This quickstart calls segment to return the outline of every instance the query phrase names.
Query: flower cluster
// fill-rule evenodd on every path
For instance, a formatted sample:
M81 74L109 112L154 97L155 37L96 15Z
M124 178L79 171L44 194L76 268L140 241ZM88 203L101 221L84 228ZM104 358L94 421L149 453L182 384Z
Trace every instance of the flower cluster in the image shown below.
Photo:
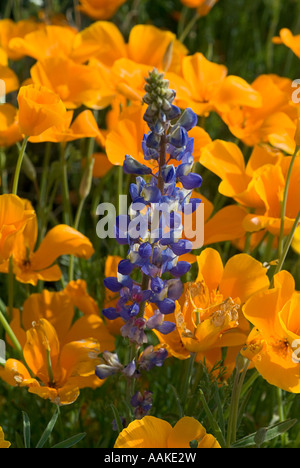
M146 160L152 160L153 164L151 168L139 162L129 155L125 157L123 169L126 174L137 175L136 182L131 184L130 193L132 201L128 215L120 215L117 219L115 232L117 241L129 245L127 257L119 262L117 277L106 277L104 281L107 289L120 295L115 307L110 307L103 310L104 316L111 320L121 317L125 323L121 329L121 334L139 347L147 342L147 331L154 330L166 335L175 329L175 324L165 319L165 316L174 313L175 303L180 297L183 289L181 278L190 269L190 263L180 260L180 256L190 252L192 245L191 241L182 238L182 214L188 204L193 211L201 199L191 199L192 190L201 186L202 179L200 175L192 171L194 163L193 154L193 140L187 132L197 124L197 117L191 109L186 109L183 113L173 103L175 92L169 89L169 82L154 68L146 80L144 101L148 106L143 116L149 127L149 131L144 137L143 146ZM147 303L156 305L152 317L146 318L144 312ZM141 272L142 276L139 282L134 275L136 271ZM167 354L162 350L160 357ZM150 360L156 362L156 356ZM164 279L168 273L170 278ZM143 366L148 367L144 362Z

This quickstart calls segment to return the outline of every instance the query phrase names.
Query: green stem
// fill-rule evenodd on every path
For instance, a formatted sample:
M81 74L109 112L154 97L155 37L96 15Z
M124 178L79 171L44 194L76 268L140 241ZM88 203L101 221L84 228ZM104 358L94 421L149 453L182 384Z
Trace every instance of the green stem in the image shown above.
M21 346L18 340L5 317L1 310L0 311L0 322L10 339L14 348L15 348L21 359L24 361L23 355L23 351Z
M67 170L67 166L65 156L65 146L63 143L61 146L60 158L61 168L62 196L63 198L64 216L64 223L68 225L71 225L71 210L69 198L68 177Z
M283 247L284 227L284 221L286 213L286 209L288 193L290 180L295 159L299 150L299 146L296 146L295 151L291 159L286 178L286 181L284 191L283 200L281 206L281 217L280 232L278 242L278 258L280 258L282 254Z
M21 168L28 140L28 139L27 135L23 140L22 145L20 149L18 158L15 172L14 177L13 184L12 193L16 195L18 190L18 185Z
M273 276L279 272L281 270L285 260L291 244L293 239L296 228L297 228L300 221L300 211L299 211L296 217L293 225L288 237L287 237L281 256L278 261L278 263L274 272Z
M277 398L278 410L279 421L281 422L285 421L285 414L282 395L282 391L278 386L276 389ZM286 441L286 433L282 433L281 436L282 448L284 448Z
M183 409L185 407L188 394L188 391L192 376L193 369L196 357L196 353L191 353L189 358L185 376L183 388L182 393L182 405Z
M196 11L189 23L188 23L179 37L179 41L183 43L186 38L192 29L199 19L201 17L197 11Z
M242 373L240 367L236 368L235 373L234 381L233 385L232 396L230 407L228 423L227 432L227 447L229 448L236 440L238 413L239 403L243 385L244 381L250 363L251 362L247 360L243 368Z
M80 220L83 209L84 204L85 200L84 198L81 198L79 203L75 218L74 225L73 224L74 229L78 230ZM69 281L73 281L74 277L74 256L71 256L70 258L69 271Z

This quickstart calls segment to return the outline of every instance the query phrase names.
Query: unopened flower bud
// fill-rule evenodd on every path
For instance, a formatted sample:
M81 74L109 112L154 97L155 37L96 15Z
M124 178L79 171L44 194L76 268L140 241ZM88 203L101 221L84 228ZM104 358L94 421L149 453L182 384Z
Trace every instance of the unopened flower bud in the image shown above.
M91 159L85 169L80 185L79 192L81 199L84 199L89 195L92 183L93 176L94 158L91 158Z

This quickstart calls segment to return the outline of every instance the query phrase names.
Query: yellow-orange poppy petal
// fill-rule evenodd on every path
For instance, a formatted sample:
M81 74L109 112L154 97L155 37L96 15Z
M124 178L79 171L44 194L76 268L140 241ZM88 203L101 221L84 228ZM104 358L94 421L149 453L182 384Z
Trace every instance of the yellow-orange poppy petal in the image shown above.
M19 128L18 123L17 114L18 116L18 111L15 107L8 103L3 103L0 107L0 146L6 147L10 146L23 139L23 136Z
M45 386L38 386L29 388L29 393L35 394L44 399L49 399L53 403L57 405L65 405L72 404L78 398L79 394L79 388L75 386L71 385L67 385L63 387L58 389Z
M18 119L20 130L27 136L33 136L38 135L54 125L63 124L66 111L67 110L57 94L44 86L33 84L20 87L18 95L19 112Z
M244 176L245 170L245 164L244 157L238 146L234 143L221 140L215 140L210 144L206 145L201 153L200 163L216 175L221 178L222 182L220 183L219 190L222 194L229 197L233 197L246 189L249 178Z
M36 271L30 268L24 268L17 266L19 265L14 265L14 271L16 280L22 283L31 284L35 287L39 280L47 282L55 282L61 280L62 273L58 265L54 265L48 268L46 268L40 271L36 270ZM5 271L7 273L7 265Z
M266 337L277 335L281 335L281 326L279 322L278 315L280 308L280 289L272 289L255 295L247 301L243 308L243 312L246 318Z
M88 16L94 19L109 19L115 14L118 9L126 0L80 0L80 5L79 3L78 9Z
M257 91L243 79L237 76L229 75L222 82L217 92L213 97L212 100L217 111L218 112L228 112L232 107L237 106L246 106L250 107L257 108L261 107L262 103L262 99L260 93Z
M32 258L32 268L37 271L42 270L52 265L59 256L64 255L72 255L83 258L88 259L93 255L94 249L88 238L70 226L62 224L56 226L50 230L48 232L41 243L39 247L33 255Z
M68 56L71 52L76 32L72 28L55 25L45 25L41 28L36 28L36 30L30 32L23 37L18 37L11 39L9 43L10 49L14 51L15 54L29 56L37 60L43 60L47 57L52 56Z
M66 343L61 350L60 359L60 365L61 367L60 372L62 381L70 378L79 376L82 377L94 374L96 366L100 363L99 355L100 353L100 348L99 343L96 339L91 338L87 339L82 339Z
M26 226L35 215L34 210L27 206L25 206L23 200L16 195L10 194L4 194L0 196L0 263L8 258L12 253L17 236L24 230Z
M204 245L207 245L228 240L233 240L238 239L244 236L246 231L243 226L243 221L247 213L247 209L238 205L229 205L223 208L222 208L210 219L205 223L204 228Z
M91 65L78 63L67 57L52 56L34 64L30 71L33 82L38 85L49 88L53 92L57 94L68 110L80 107L83 103L87 107L92 107L97 105L98 101L101 97L101 89L102 81L97 68Z
M189 443L193 440L201 440L206 434L206 430L195 418L191 417L185 416L178 421L172 429L167 442L169 448L190 448Z
M172 426L167 421L151 416L146 416L139 420L135 420L128 425L119 435L114 445L114 448L167 448L167 444L168 438L172 430Z
M26 333L27 340L24 346L23 351L24 357L28 366L37 377L44 382L48 382L50 378L47 365L48 359L47 354L49 354L53 370L57 363L60 347L56 331L52 325L45 319L41 318L38 322L34 323L32 327Z
M70 302L82 312L86 315L93 314L99 314L99 309L96 301L88 294L86 281L82 280L78 279L78 280L69 282L64 290L64 294L66 294Z
M256 369L263 377L267 381L271 384L286 391L296 393L300 393L299 371L299 363L293 362L291 349L286 348L284 341L280 342L273 342L268 343L257 329L253 329L249 336L246 346L240 353L249 359L251 359Z
M167 71L179 71L181 60L187 53L186 47L179 41L177 39L175 34L169 31L165 31L149 24L146 25L140 24L132 28L129 36L128 47L128 55L130 59L139 64L145 64L163 70L165 56L171 44L172 45L170 65Z
M239 297L242 303L246 301L252 295L269 288L269 280L267 274L267 270L260 262L249 255L244 253L235 255L228 260L224 268L222 280L219 286L219 290L223 295L225 297L230 297L234 298Z
M92 154L93 160L94 158L93 173L93 177L97 178L101 178L105 176L113 167L107 156L107 154L99 152Z
M81 112L74 120L70 128L74 135L81 135L81 137L85 137L94 138L97 140L98 144L104 147L105 143L105 139L102 133L99 128L96 120L92 111L88 109Z
M223 275L223 263L220 255L217 250L210 248L205 248L197 258L198 270L198 274L196 282L203 280L210 290L217 289L218 285L219 285Z
M2 379L10 385L13 386L37 385L37 381L31 378L31 376L28 370L24 364L16 359L10 358L5 363L4 367L0 366L0 378Z
M10 93L19 89L19 80L15 72L10 68L8 66L0 65L0 77L1 81L0 96L3 97L3 95ZM4 84L4 89L3 86L3 82Z
M283 44L289 48L299 57L300 57L300 34L296 35L293 35L291 31L287 28L281 28L279 37L274 37L272 41L276 44Z
M64 291L55 292L53 291L44 290L40 293L34 293L29 296L24 303L23 307L22 318L23 325L26 331L31 328L33 322L37 322L42 318L48 320L54 327L60 340L66 335L71 325L74 315L74 309L73 305Z
M98 60L106 66L111 67L116 59L127 56L127 47L120 31L116 25L109 21L100 21L102 20L94 22L90 25L77 33L73 45L73 49L71 54L71 58L76 61L83 63L90 59L92 57Z
M0 448L8 448L12 445L11 444L9 441L5 440L4 433L2 428L0 425Z
M105 145L107 156L112 165L122 165L126 154L129 154L140 162L144 161L142 146L143 135L148 132L146 123L143 119L143 113L144 107L140 104L133 104L123 111L114 129L110 130L107 135Z
M64 342L78 341L92 337L98 341L100 348L100 352L107 351L113 351L115 348L115 338L109 331L106 325L103 321L97 314L91 314L86 316L80 317L76 320L68 333L64 338Z

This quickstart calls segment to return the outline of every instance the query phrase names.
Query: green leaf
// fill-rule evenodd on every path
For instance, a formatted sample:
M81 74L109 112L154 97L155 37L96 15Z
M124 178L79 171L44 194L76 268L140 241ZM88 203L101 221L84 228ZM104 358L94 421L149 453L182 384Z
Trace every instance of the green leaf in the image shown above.
M30 448L31 430L30 421L28 416L26 412L22 411L23 417L23 428L24 442L25 448Z
M288 419L288 420L275 424L266 428L261 428L255 433L253 433L241 439L231 446L231 448L244 448L255 445L259 442L259 446L262 441L257 439L261 439L261 436L263 436L263 442L269 441L273 439L287 431L297 422L297 419Z
M80 433L67 439L51 447L52 448L68 448L73 446L81 440L86 436L86 433Z
M56 408L56 409L44 432L43 433L36 447L37 448L42 448L50 436L55 425L59 414L59 408Z

